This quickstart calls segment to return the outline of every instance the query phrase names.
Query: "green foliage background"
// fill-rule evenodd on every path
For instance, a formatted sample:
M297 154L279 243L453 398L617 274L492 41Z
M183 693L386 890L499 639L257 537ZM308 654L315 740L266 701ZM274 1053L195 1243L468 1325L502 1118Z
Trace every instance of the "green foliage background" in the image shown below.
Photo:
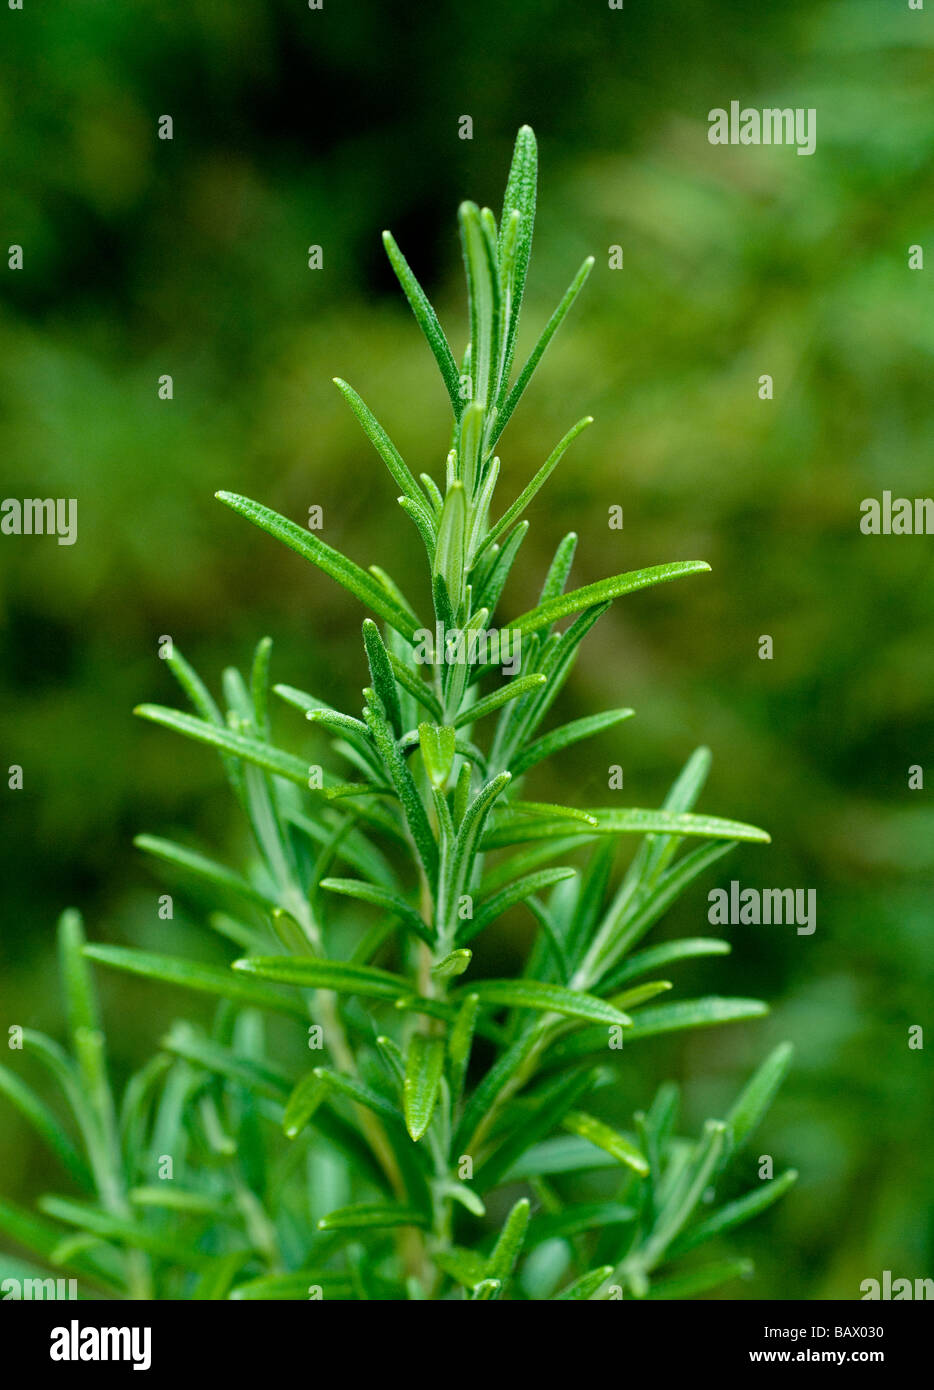
M135 702L176 698L155 650L169 633L207 677L274 635L274 676L346 705L365 679L358 610L342 591L216 505L215 488L246 493L301 521L313 503L324 507L324 538L363 562L410 574L418 539L329 378L341 374L361 390L413 466L439 472L446 447L445 395L383 258L378 231L393 228L457 344L466 336L454 212L462 196L496 205L517 125L536 126L543 176L525 332L535 334L585 254L598 256L590 283L503 441L503 479L524 480L584 410L597 418L537 503L509 606L529 608L558 537L573 527L581 536L573 582L672 559L707 559L714 573L617 602L583 652L559 714L631 703L639 717L556 762L529 793L582 804L607 801L607 765L624 765L626 802L654 805L694 745L710 744L715 768L700 808L765 825L774 844L737 850L718 882L817 888L817 929L734 927L731 958L686 965L685 992L760 994L774 1006L770 1021L646 1043L621 1071L620 1113L645 1103L665 1075L685 1081L690 1121L720 1111L771 1041L793 1038L797 1062L757 1142L802 1173L795 1192L742 1235L758 1276L733 1296L855 1298L863 1277L931 1275L934 1238L930 1051L908 1051L909 1025L931 1025L934 829L929 790L908 791L908 766L920 763L931 785L934 612L930 537L863 537L858 508L863 497L931 495L934 14L893 2L669 5L537 2L307 8L280 0L243 7L27 3L0 13L0 243L24 246L25 270L1 272L0 439L5 495L78 497L78 544L2 537L2 763L24 766L25 790L2 793L0 1019L59 1032L52 925L64 904L81 905L92 937L214 959L195 899L177 896L174 922L157 920L158 883L129 842L140 829L221 844L232 835L217 759L132 720ZM124 1068L150 1054L167 1024L199 1003L108 972L101 979L113 1055ZM730 103L818 108L818 152L709 146L705 114ZM5 1105L0 1140L5 1192L21 1200L58 1183L42 1152ZM709 882L683 900L662 933L705 933ZM498 966L513 968L531 929L518 910L497 936ZM160 114L173 114L175 140L155 139ZM307 270L308 244L323 245L324 271ZM156 380L172 373L176 399L159 402ZM775 401L757 399L757 378L774 375ZM908 271L910 244L922 244L928 268ZM611 503L625 506L625 530L608 529ZM774 636L774 661L757 659L762 633ZM473 116L474 140L456 138L462 113ZM613 243L624 247L624 271L606 265Z

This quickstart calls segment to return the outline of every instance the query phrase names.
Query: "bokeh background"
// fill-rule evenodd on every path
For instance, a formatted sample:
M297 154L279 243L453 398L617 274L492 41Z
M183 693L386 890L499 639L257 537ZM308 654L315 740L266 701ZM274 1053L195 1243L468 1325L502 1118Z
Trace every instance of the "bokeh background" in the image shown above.
M607 765L624 765L626 802L655 805L693 746L709 743L715 767L700 808L766 825L774 844L735 853L717 882L817 889L818 929L734 927L731 958L679 966L679 992L761 994L773 1007L767 1022L642 1043L621 1072L621 1103L631 1111L668 1075L685 1082L687 1124L718 1112L775 1040L793 1038L797 1062L757 1144L802 1173L798 1189L734 1242L756 1259L757 1277L731 1297L857 1298L864 1277L933 1275L931 1072L934 620L931 537L862 536L858 508L863 497L931 495L934 321L934 8L910 12L904 0L747 4L523 0L432 6L257 0L239 6L28 2L0 13L0 443L5 495L78 497L78 542L2 537L2 766L23 765L25 789L2 795L1 1020L61 1031L52 931L62 907L80 905L92 937L216 959L222 950L199 925L200 904L179 894L174 922L157 920L158 879L130 844L136 831L173 834L234 861L241 845L216 758L131 717L140 700L177 701L156 645L168 633L216 688L224 664L246 662L259 635L275 637L274 675L353 708L365 673L354 601L212 500L220 486L253 495L300 521L322 505L326 540L415 582L418 540L329 378L341 374L363 393L413 466L440 473L447 430L445 394L383 257L378 231L391 226L459 345L467 332L454 209L465 195L498 208L516 126L533 123L541 149L540 211L525 318L529 346L584 255L596 253L595 272L502 443L505 501L580 414L597 418L538 501L505 612L530 607L557 539L572 527L581 535L573 581L673 559L706 558L713 572L617 603L587 644L561 705L566 716L631 703L639 717L558 761L534 791L585 804L607 800ZM148 1056L168 1022L200 1002L108 973L101 981L117 1072ZM818 153L708 145L706 112L730 103L818 108ZM20 1201L63 1182L5 1103L0 1118L2 1188ZM709 881L694 888L660 932L705 933ZM517 917L494 947L507 960L522 949L529 928ZM279 737L299 749L303 733L284 709ZM908 1050L908 1027L927 1027L927 1051ZM23 271L6 270L6 246L24 246ZM173 115L174 140L155 138L159 115ZM921 244L928 265L909 271L908 246ZM774 376L774 401L757 398L760 374ZM160 374L174 376L174 400L157 399ZM307 269L309 244L323 246L324 270ZM622 533L606 524L612 503L626 509ZM927 786L909 791L908 767L920 764ZM473 117L473 141L457 139L460 115ZM758 659L761 635L774 637L774 659ZM623 246L624 270L608 268L611 245Z

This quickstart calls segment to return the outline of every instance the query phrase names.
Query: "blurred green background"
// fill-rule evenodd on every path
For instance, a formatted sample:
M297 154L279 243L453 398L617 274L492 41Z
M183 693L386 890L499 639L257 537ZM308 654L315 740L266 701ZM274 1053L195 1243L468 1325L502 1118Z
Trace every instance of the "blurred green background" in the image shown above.
M796 1066L757 1144L802 1173L798 1189L735 1241L757 1261L757 1277L732 1297L858 1298L862 1278L933 1274L931 1051L908 1050L908 1026L931 1024L932 953L934 609L930 537L861 535L863 497L931 495L934 248L934 13L895 3L674 4L483 0L436 7L284 3L27 5L0 13L0 441L5 497L78 497L78 543L2 536L2 766L23 765L24 790L3 792L0 1018L61 1033L51 929L62 906L80 905L93 937L219 960L223 951L198 925L200 905L178 894L175 921L157 920L158 879L130 844L138 830L175 835L234 861L240 845L217 759L131 717L135 702L178 700L156 645L168 633L212 684L266 632L275 637L274 676L354 709L365 674L356 605L326 579L217 505L215 488L243 491L300 520L322 505L325 539L416 584L419 542L330 378L341 374L362 392L413 466L440 474L446 445L446 395L383 258L379 230L392 227L458 347L467 333L454 211L463 196L498 207L516 126L534 124L541 150L540 212L525 319L528 347L585 254L598 257L589 285L502 442L504 504L580 414L597 418L530 512L533 526L503 612L530 607L559 536L580 533L573 583L645 564L703 557L714 572L618 602L586 645L559 714L631 703L639 717L558 761L528 788L582 804L608 802L607 765L623 764L627 803L654 806L694 745L710 744L715 768L700 808L766 825L774 844L735 853L717 882L817 889L817 931L737 926L732 958L679 966L678 992L762 995L774 1009L765 1023L643 1043L620 1072L625 1107L643 1106L666 1075L685 1081L688 1123L719 1112L772 1042L794 1039ZM200 1003L111 973L100 979L118 1071L150 1055L167 1023ZM707 110L739 103L817 108L818 152L708 145ZM22 1201L62 1181L6 1103L0 1115L2 1189ZM696 888L660 930L703 935L710 882ZM283 708L279 740L299 750L305 733ZM498 946L508 959L529 931L518 917ZM10 244L24 246L24 269L6 270ZM172 143L155 138L161 114L174 118ZM174 376L174 400L157 399L160 374ZM774 401L757 398L761 374L774 376ZM310 244L323 246L324 270L307 269ZM928 786L909 791L910 765L921 764ZM908 270L912 244L923 245L927 268ZM626 509L622 533L606 524L613 503ZM758 659L760 635L774 637L774 660ZM473 141L457 138L460 115L473 117ZM624 270L607 266L612 244L624 248Z

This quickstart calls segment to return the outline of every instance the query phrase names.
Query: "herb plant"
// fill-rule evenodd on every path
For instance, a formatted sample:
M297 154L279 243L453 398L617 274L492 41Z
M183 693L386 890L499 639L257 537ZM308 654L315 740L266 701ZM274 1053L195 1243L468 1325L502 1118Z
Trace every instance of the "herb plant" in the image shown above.
M137 844L202 885L218 907L208 920L237 949L228 969L85 941L76 913L61 919L61 965L73 1052L26 1030L20 1048L51 1071L72 1111L66 1127L10 1066L0 1070L0 1087L57 1153L81 1195L43 1198L41 1217L0 1203L0 1229L51 1267L77 1275L87 1288L134 1297L584 1299L683 1298L721 1286L748 1269L746 1260L694 1252L767 1207L795 1180L793 1171L763 1182L743 1146L769 1104L791 1060L787 1044L768 1056L728 1113L691 1138L679 1133L678 1087L663 1085L625 1134L601 1117L605 1099L640 1038L763 1015L760 1001L714 997L663 1001L680 960L728 952L726 941L691 937L644 948L642 940L678 896L741 840L767 841L758 828L693 812L710 764L706 749L692 755L660 809L569 807L524 799L519 784L540 762L633 715L622 707L549 728L547 717L585 638L616 597L707 568L701 561L665 564L567 590L577 537L561 540L535 606L500 630L492 626L528 526L522 514L590 418L576 422L515 500L491 520L500 468L497 446L541 357L586 280L593 260L585 260L521 370L512 374L535 215L537 161L531 129L517 137L501 220L468 201L459 212L470 312L470 343L459 366L436 316L390 233L383 234L388 256L444 380L454 419L443 479L414 474L354 388L336 383L392 479L427 557L434 611L427 627L397 582L376 565L364 570L310 532L255 501L223 492L220 499L350 590L369 611L362 632L368 679L359 711L344 714L290 684L271 692L328 742L328 770L271 739L270 639L260 641L248 676L225 671L223 709L176 649L166 658L195 712L143 705L142 717L216 749L256 846L243 875L196 851L146 834ZM154 1060L129 1079L118 1106L109 1082L89 960L218 998L213 1027L175 1024ZM520 978L484 979L471 967L474 940L520 903L531 912L538 930ZM616 851L633 836L636 848L617 883ZM295 1034L312 1050L303 1068L294 1066Z

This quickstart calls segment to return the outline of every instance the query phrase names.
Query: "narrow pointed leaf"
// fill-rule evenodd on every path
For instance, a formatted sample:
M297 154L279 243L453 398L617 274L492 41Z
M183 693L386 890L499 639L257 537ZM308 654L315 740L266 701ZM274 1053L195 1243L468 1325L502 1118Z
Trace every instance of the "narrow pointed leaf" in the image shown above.
M418 625L416 618L392 600L383 585L349 559L295 523L253 500L227 492L217 492L218 499L311 562L352 593L376 614L383 618L411 641Z
M460 941L467 941L483 930L514 905L557 883L575 877L577 870L565 867L556 867L530 873L508 885L503 889L480 902L473 920L465 923L462 931L457 934Z
M464 709L455 717L454 724L455 728L471 725L486 715L493 712L509 701L516 699L539 687L545 683L545 677L537 672L529 675L516 677L507 684L476 702L476 704Z
M326 878L321 881L320 887L335 893L379 906L397 917L429 945L433 945L434 939L432 931L414 908L400 895L379 885L355 879Z
M403 731L401 710L395 678L389 655L376 624L371 619L364 619L363 632L365 648L373 686L382 702L392 727L398 738Z
M753 1131L769 1107L790 1067L794 1049L792 1044L787 1042L778 1045L763 1062L746 1086L726 1117L731 1130L733 1151L737 1150Z
M455 416L459 418L463 404L460 393L460 378L455 360L434 310L390 232L384 230L383 241L387 254L416 319L436 360L449 395Z
M547 627L564 617L608 600L690 574L709 571L710 566L704 561L670 563L615 576L558 596L513 620L510 626L520 632L523 637Z
M705 1264L693 1270L653 1282L645 1297L651 1300L686 1300L740 1278L747 1278L755 1268L750 1260L740 1258Z
M198 852L159 837L144 834L136 836L133 842L136 847L190 873L215 887L244 899L252 904L270 911L278 906L276 899L262 892L230 870Z
M92 960L148 978L237 1001L260 1008L267 1008L303 1019L307 1017L306 1010L286 994L255 980L244 978L230 971L191 961L157 955L141 950L103 945L88 945L84 953Z
M640 1175L645 1176L649 1171L649 1163L639 1149L613 1128L589 1114L579 1111L573 1111L562 1120L563 1127L570 1133L577 1135L607 1152L620 1162Z
M503 980L474 981L469 991L478 996L483 1006L497 1008L504 1007L527 1008L616 1025L629 1026L632 1020L605 1001L582 992L534 980Z
M487 447L492 449L508 423L544 353L573 304L587 279L595 259L591 256L586 258L550 318L498 413L496 430ZM503 378L505 385L508 373Z
M685 938L641 951L628 958L620 968L602 984L602 988L609 992L630 979L681 959L729 954L732 948L729 942L713 938Z
M655 833L768 843L771 839L766 832L754 826L711 816L691 814L676 814L664 811L638 808L609 809L605 808L588 808L582 813L593 818L596 824L591 833L609 834L628 833L638 834ZM497 824L484 836L484 849L539 839L566 836L569 832L567 823L550 820L524 820L517 819L506 824Z
M514 502L490 530L483 541L478 554L504 534L527 508L554 471L566 451L577 436L593 422L593 417L587 416L581 419L565 434L539 469Z
M513 1272L524 1242L528 1228L530 1213L530 1203L525 1197L515 1203L508 1216L488 1261L486 1277L505 1283Z
M386 1229L402 1226L423 1227L429 1225L426 1215L417 1209L390 1203L360 1203L334 1210L317 1222L319 1229L324 1231Z
M426 772L432 787L438 791L444 788L450 775L455 754L455 731L453 726L447 725L438 726L423 722L418 725L419 741Z
M136 707L134 714L237 757L307 788L309 779L309 766L307 762L295 756L256 739L217 727L195 717L167 707L146 704Z
M403 493L423 505L424 497L421 489L385 430L354 389L344 380L334 377L334 383L348 404L396 483Z
M442 1038L429 1038L419 1032L412 1035L407 1055L403 1096L406 1125L411 1138L417 1142L426 1132L430 1123L437 1098L443 1069L445 1046Z
M608 1280L613 1271L613 1266L609 1265L596 1268L571 1283L554 1296L553 1301L585 1301L593 1299Z
M65 1130L49 1107L17 1076L4 1066L0 1066L0 1091L20 1112L57 1156L71 1175L86 1190L92 1186L92 1177L87 1165L75 1147Z
M372 967L354 966L342 962L284 957L255 957L236 960L232 967L239 977L253 977L306 988L324 989L376 998L397 999L410 992L411 986L403 977Z
M513 758L510 765L514 775L519 776L535 764L584 739L598 734L633 715L635 711L626 707L575 720L552 731L529 744Z
M673 1257L697 1246L753 1218L769 1207L794 1185L798 1176L797 1170L789 1169L776 1178L761 1181L759 1187L742 1197L723 1206L703 1220L685 1230L672 1245L669 1252Z

